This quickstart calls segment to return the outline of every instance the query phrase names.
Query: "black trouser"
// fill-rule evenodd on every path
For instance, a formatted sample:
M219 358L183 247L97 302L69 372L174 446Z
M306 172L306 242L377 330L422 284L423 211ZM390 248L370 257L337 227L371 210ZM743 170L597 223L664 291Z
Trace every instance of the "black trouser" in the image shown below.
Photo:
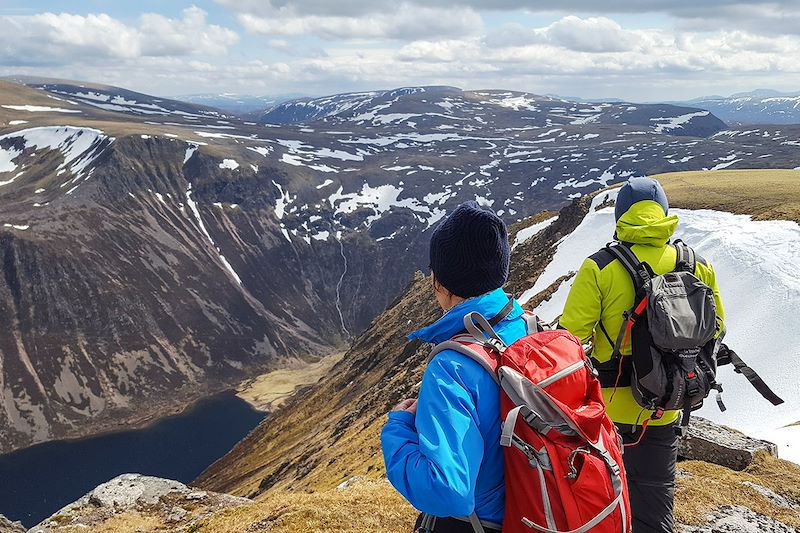
M632 513L633 533L672 533L674 528L673 509L678 442L678 436L674 425L668 426L648 426L639 445L625 447L623 458L627 477ZM617 425L625 444L633 444L641 436L641 426Z
M460 520L453 518L437 518L434 519L433 526L427 531L421 532L419 533L428 533L428 531L432 533L473 533L474 531L472 526L469 522ZM416 532L419 530L424 514L420 514L417 519L413 531ZM485 533L501 533L501 531L497 529L492 529L484 526Z

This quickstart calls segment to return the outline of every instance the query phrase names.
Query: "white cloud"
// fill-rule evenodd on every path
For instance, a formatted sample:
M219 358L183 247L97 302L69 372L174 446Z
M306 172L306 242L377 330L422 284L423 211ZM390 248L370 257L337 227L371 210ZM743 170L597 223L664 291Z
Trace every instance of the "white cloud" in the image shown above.
M228 48L238 41L237 33L229 29L206 23L206 12L193 6L183 10L181 19L170 19L158 14L142 14L138 26L130 26L106 14L95 14L83 15L44 13L28 16L0 16L0 25L5 29L0 35L0 64L17 66L59 64L72 61L90 63L111 60L128 60L143 57L225 54Z
M638 41L636 32L625 30L615 21L605 17L590 17L584 19L571 14L556 21L548 27L540 28L529 28L517 23L508 24L494 30L484 38L484 42L491 48L518 47L537 45L550 45L576 51L597 53L604 52L620 52L632 49Z
M703 31L715 31L720 28L746 30L767 35L786 34L800 35L800 0L675 0L671 1L655 0L616 0L612 2L599 2L595 0L547 0L532 2L528 0L403 0L401 4L416 9L421 7L435 9L452 14L465 10L472 10L481 12L520 11L551 14L555 13L591 15L638 14L661 14L681 20L681 29ZM275 19L292 19L302 17L331 17L362 18L372 14L391 13L397 9L397 0L335 0L215 0L220 4L238 13L243 13Z
M481 16L471 8L450 9L429 7L408 2L392 3L384 10L376 11L372 9L355 12L346 1L341 11L318 9L308 11L297 9L294 4L278 5L278 1L266 2L234 2L230 0L221 0L222 4L232 8L238 13L238 20L247 31L270 37L295 36L315 36L328 40L355 40L370 39L411 40L435 37L460 37L477 35L483 28ZM339 2L327 2L327 4L339 6Z
M546 29L545 33L549 41L571 50L590 52L619 52L629 50L633 47L635 40L632 33L622 29L619 24L612 20L604 17L592 17L584 19L571 15L559 20Z
M766 86L789 91L800 87L800 35L771 35L732 24L709 28L690 22L709 4L682 2L682 18L659 19L660 27L644 30L646 18L636 19L636 28L628 26L631 16L569 15L534 25L521 22L543 19L519 16L516 23L497 27L496 19L486 18L488 31L479 12L490 4L496 9L521 2L448 2L444 0L376 0L370 3L347 0L242 0L236 2L236 18L246 30L259 36L247 40L248 50L232 49L239 37L231 29L209 24L205 12L193 6L174 19L147 14L128 25L108 15L43 14L0 18L7 31L0 33L0 74L26 74L96 81L156 94L211 92L327 94L351 90L385 89L407 85L453 85L468 88L500 88L590 96L614 96L632 99L690 97L713 92L728 93ZM615 2L621 10L634 7L630 2ZM734 7L721 5L720 10L730 17ZM661 8L654 2L644 1L652 12ZM564 0L570 5L581 4L576 0ZM234 0L218 0L225 6Z

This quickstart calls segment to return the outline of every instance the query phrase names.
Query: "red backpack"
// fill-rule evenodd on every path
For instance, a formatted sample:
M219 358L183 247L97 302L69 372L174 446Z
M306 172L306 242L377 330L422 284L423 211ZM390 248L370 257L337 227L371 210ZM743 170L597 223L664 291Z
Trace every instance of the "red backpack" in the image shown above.
M630 506L619 437L615 427L606 414L600 386L577 338L564 330L542 331L535 316L526 313L525 318L532 333L509 346L505 345L487 320L477 312L463 318L468 334L460 335L435 347L430 357L444 350L455 350L475 360L494 376L500 386L502 431L500 443L504 448L506 498L503 533L538 531L544 533L631 533ZM480 522L475 515L469 518L477 532L482 531Z

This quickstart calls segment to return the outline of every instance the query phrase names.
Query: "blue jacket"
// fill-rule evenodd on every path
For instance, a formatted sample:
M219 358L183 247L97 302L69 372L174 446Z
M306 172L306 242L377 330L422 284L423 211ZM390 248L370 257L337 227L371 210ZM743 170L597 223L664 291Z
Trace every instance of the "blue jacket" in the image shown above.
M483 520L502 524L504 512L504 482L502 449L499 444L501 428L498 386L490 375L477 363L460 353L447 349L432 360L425 371L419 395L416 417L407 412L392 412L382 432L381 439L387 477L392 484L417 510L440 517L467 517L474 511ZM463 317L474 310L489 318L495 316L509 301L501 288L479 297L468 300L453 308L435 323L411 334L408 338L433 343L442 342L463 331ZM494 329L508 346L528 333L522 310L515 301L513 312Z

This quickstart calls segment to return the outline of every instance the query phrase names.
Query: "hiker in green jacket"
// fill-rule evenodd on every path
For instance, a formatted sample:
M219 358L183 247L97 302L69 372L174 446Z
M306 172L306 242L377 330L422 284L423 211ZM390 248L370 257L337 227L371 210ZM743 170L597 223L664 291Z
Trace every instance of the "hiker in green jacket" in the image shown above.
M601 382L609 416L616 423L625 444L638 444L626 447L624 457L632 509L634 532L673 532L673 506L678 436L676 425L681 415L681 410L666 411L659 417L636 403L630 385L630 376L619 376L616 367L623 368L622 361L609 370L615 375L610 379L603 380L603 363L610 362L624 319L622 315L634 305L635 291L628 271L608 250L603 249L585 260L574 280L559 325L593 347L592 358L601 371ZM655 275L665 274L676 269L677 251L669 242L678 224L678 216L668 216L669 207L666 195L658 182L648 178L632 178L619 191L615 207L616 228L615 239L630 246L637 259L649 265ZM698 256L694 275L713 290L716 307L717 337L723 332L723 308L713 269L710 263ZM630 344L623 343L620 352L623 359L631 354Z

